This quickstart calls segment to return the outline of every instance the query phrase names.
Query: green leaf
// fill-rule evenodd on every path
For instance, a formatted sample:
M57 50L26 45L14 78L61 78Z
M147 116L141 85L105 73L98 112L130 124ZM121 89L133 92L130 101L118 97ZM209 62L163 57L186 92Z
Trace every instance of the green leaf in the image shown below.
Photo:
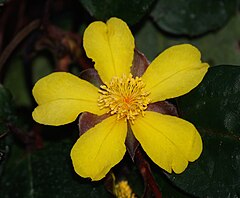
M141 28L136 32L135 36L137 48L146 55L147 58L151 61L160 53L165 49L170 46L178 44L186 43L190 43L196 46L201 52L202 56L202 60L209 63L211 66L214 65L226 64L227 65L238 65L240 62L239 49L240 27L239 29L240 19L240 14L236 14L223 28L218 31L212 32L207 35L203 37L194 38L178 37L171 36L162 32L155 26L151 20L147 20L146 22L141 24Z
M184 192L180 189L175 186L171 183L169 182L168 178L167 178L161 173L159 172L161 171L159 167L156 167L156 169L153 169L153 173L155 174L156 181L159 186L160 189L162 193L162 197L171 198L192 198L192 196Z
M100 1L96 0L79 0L82 4L90 14L90 15L94 17L98 20L102 20L105 21L109 19L111 17L117 17L122 19L130 25L132 25L138 22L149 10L149 9L154 1L155 0L140 0L136 1L122 0L104 0Z
M11 114L13 110L12 105L12 97L9 91L6 89L0 84L0 119L9 118L7 117L11 116Z
M159 27L166 31L170 33L177 34L183 34L193 36L199 35L216 29L222 27L235 11L237 7L237 0L232 0L230 1L228 0L208 1L198 0L159 0L155 8L151 14L154 19Z
M6 168L0 184L1 194L1 198L18 197L30 198L55 197L69 197L73 198L78 197L110 197L110 194L105 189L102 182L92 182L86 179L82 179L80 176L76 175L71 164L70 155L71 144L67 141L56 141L54 142L48 143L46 147L40 150L28 154L19 151L19 149L12 150L13 158L10 163L6 164Z
M53 69L52 68L52 64L51 66L50 61L46 56L39 54L41 55L39 55L35 57L34 58L32 64L33 66L32 71L33 69L32 74L33 82L35 83L41 78L51 73Z
M127 155L125 155L124 159L116 166L113 168L114 174L115 172L116 180L119 181L124 180L128 182L129 185L133 191L137 196L138 197L143 197L144 193L144 180L141 174L140 175L140 170L138 169L136 164L132 162L132 159ZM151 169L156 180L157 184L159 188L162 193L162 197L165 198L165 197L170 198L189 198L192 197L183 192L182 191L171 184L164 174L162 174L161 169L152 163ZM150 158L148 162L151 162Z
M16 105L16 106L27 107L31 106L31 93L29 93L29 85L27 84L26 77L26 70L28 69L24 63L23 64L22 57L18 54L14 54L10 60L9 63L6 74L5 73L3 85L8 89L9 89L12 95L13 95L13 99Z
M184 173L179 175L168 175L171 181L176 185L187 192L199 197L238 197L240 194L240 112L240 67L225 65L210 68L202 83L196 88L188 94L179 98L178 101L180 114L187 120L193 123L198 128L203 140L203 152L199 159L195 162L190 164Z
M9 131L8 130L7 124L8 124L14 120L15 120L15 110L14 112L12 97L9 91L6 89L0 84L0 136L5 133Z

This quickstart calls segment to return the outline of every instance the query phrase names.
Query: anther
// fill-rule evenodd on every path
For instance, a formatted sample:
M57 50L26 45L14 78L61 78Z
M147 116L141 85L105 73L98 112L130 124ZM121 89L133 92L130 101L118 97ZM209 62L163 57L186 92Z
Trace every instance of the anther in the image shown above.
M121 119L130 120L133 125L134 121L139 114L143 116L148 104L149 104L150 100L147 96L151 93L144 91L145 85L141 78L137 77L133 78L131 74L129 76L123 75L121 78L117 77L113 77L109 84L107 83L100 86L99 92L101 95L98 100L98 105L101 109L108 108L110 115L117 114L117 120Z

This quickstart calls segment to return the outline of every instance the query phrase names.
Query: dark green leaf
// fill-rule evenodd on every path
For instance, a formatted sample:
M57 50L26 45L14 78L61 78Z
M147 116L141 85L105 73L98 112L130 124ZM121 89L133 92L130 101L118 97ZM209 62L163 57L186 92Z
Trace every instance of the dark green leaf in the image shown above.
M236 9L236 0L229 1L229 0L208 1L198 0L159 0L155 8L151 14L159 27L168 32L175 34L184 34L192 36L200 35L209 31L214 30L223 26L230 17L230 16L234 14Z
M192 122L198 128L203 140L203 152L200 158L195 162L190 164L186 171L182 174L178 175L173 174L169 176L170 180L176 185L185 191L200 197L238 197L240 194L240 122L240 66L218 66L210 68L202 83L196 88L188 94L178 99L180 113L183 118Z
M29 93L29 88L26 79L26 71L28 68L24 64L21 56L16 54L17 55L12 56L12 59L10 59L7 71L4 77L4 81L3 83L4 87L5 87L10 90L10 91L13 96L14 101L17 107L18 106L24 107L29 106L27 107L31 106L31 93Z
M226 64L227 65L238 65L240 62L240 57L239 55L240 51L239 46L240 30L239 26L240 22L240 14L238 14L231 18L231 20L221 30L212 32L205 36L191 39L184 37L180 37L182 38L167 35L162 32L154 25L152 21L148 20L141 25L141 29L135 34L136 44L139 50L143 52L150 61L151 61L161 52L168 47L178 44L186 43L190 43L196 46L201 52L202 56L202 60L208 62L211 66L214 65ZM224 51L224 56L222 55Z
M12 109L12 97L9 91L6 89L0 84L0 119L2 119L6 118L7 119L10 115L11 117Z
M163 198L188 198L192 197L186 194L186 193L182 191L178 188L173 185L172 184L165 175L164 175L159 167L152 163L151 165L150 163L151 169L151 171L160 190ZM120 165L128 161L126 160L129 159L127 169L126 167L121 169L119 166L117 167L121 175L124 175L123 173L125 172L125 178L129 183L133 190L138 196L139 197L143 197L144 191L144 180L141 174L139 169L137 169L136 162L134 165L130 159L125 157L123 161L120 164ZM148 161L151 162L150 158Z
M0 178L2 177L2 173L5 166L4 166L5 164L9 149L9 147L6 142L5 139L2 138L6 137L2 135L1 137L0 135Z
M162 193L163 198L192 198L193 196L187 194L180 189L173 185L171 184L173 183L169 182L167 178L161 173L159 172L161 171L159 167L156 167L156 169L153 169L153 173L155 174L156 181L159 186Z
M7 132L8 130L7 124L8 124L15 119L15 115L13 105L12 97L9 91L6 89L0 84L0 135Z
M13 198L17 197L22 198L22 197L26 198L59 197L72 197L70 198L79 197L110 197L110 194L105 190L102 182L92 182L86 179L82 179L80 176L76 175L71 164L70 155L71 144L67 141L61 141L63 142L50 143L44 148L42 150L36 151L32 154L25 154L21 151L16 157L16 150L14 150L14 159L7 167L0 184L1 194L1 198Z
M79 0L82 4L88 11L92 16L99 20L107 21L110 17L117 17L122 19L130 25L132 25L138 22L148 11L154 1L155 0L138 0L134 1L124 0L104 0L100 1L96 0Z
M125 156L123 160L115 167L113 168L116 178L117 181L126 180L133 191L137 196L138 197L143 197L144 191L144 181L140 172L135 163L132 162L131 158L128 157L130 156ZM163 175L160 168L153 165L152 167L153 167L152 171L154 174L154 176L161 192L162 192L163 198L189 198L192 196L189 196L185 193L171 184L164 174Z
M34 67L31 69L33 70L32 73L33 82L35 83L41 78L51 73L52 71L52 65L50 63L49 59L46 59L48 58L42 55L37 55L39 56L34 57L32 64Z

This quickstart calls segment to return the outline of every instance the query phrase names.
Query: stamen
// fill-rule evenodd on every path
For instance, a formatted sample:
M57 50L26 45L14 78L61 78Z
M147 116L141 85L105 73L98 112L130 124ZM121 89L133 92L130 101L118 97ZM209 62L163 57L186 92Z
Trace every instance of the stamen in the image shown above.
M150 100L148 97L149 93L144 90L145 85L140 77L133 78L131 74L127 78L126 74L121 77L113 77L109 84L101 85L99 91L101 95L98 100L98 104L101 109L108 108L111 115L116 114L118 120L122 119L129 120L134 124L134 121L140 113L144 117L144 112L147 108L148 103L149 104Z
M127 181L120 181L119 183L114 186L114 193L117 198L136 198L136 196L133 192Z

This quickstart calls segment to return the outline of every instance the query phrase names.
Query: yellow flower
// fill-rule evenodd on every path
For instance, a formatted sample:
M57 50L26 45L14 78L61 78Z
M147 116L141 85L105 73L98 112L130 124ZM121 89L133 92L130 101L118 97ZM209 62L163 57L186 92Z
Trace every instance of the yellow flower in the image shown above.
M34 120L40 123L50 125L62 125L74 121L81 112L90 112L99 115L107 113L111 115L90 129L80 137L72 148L71 157L75 171L82 177L89 177L93 180L101 180L113 166L120 162L126 151L125 141L127 133L127 125L130 125L134 135L153 162L168 172L182 173L190 162L195 161L200 155L202 151L202 141L198 132L192 124L180 118L147 110L148 104L186 94L200 83L209 67L207 63L202 63L200 53L194 46L187 44L177 45L169 48L159 55L149 66L143 75L135 78L130 74L135 47L134 39L126 23L117 18L112 18L105 23L101 22L94 22L87 27L84 34L83 43L87 56L95 62L95 67L104 84L99 88L69 73L61 72L55 72L39 80L33 88L33 94L38 104L33 113Z
M123 180L123 181L118 182L114 187L114 193L117 198L136 198L135 194L132 191L131 187L129 186L128 182Z

